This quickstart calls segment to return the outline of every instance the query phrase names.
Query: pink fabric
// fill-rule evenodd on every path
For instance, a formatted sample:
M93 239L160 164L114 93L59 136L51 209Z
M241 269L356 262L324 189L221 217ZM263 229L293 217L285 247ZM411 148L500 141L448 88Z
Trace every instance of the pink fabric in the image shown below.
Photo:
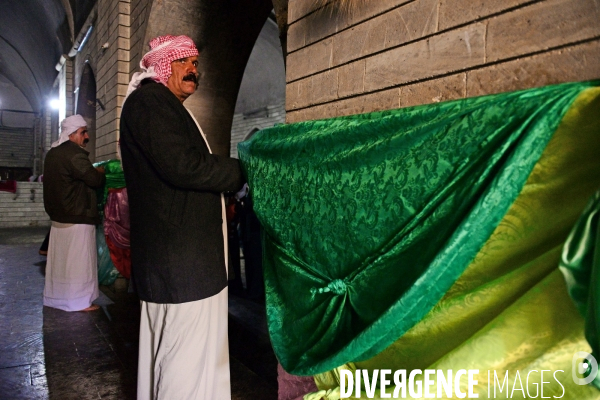
M167 35L154 38L150 43L151 50L143 56L140 64L144 69L154 68L155 75L154 79L166 86L168 78L171 76L171 63L175 60L198 55L198 51L192 39L184 35L176 36Z
M278 362L278 400L302 400L305 394L319 391L312 376L298 376L292 375L286 372Z
M115 246L127 250L130 246L130 225L128 199L126 187L118 189L109 189L107 200L104 210L104 232Z

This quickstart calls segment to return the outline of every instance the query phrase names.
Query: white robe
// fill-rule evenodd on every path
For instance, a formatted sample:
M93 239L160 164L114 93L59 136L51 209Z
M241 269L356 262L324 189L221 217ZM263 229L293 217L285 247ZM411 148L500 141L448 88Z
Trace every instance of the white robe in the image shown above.
M142 301L139 349L137 400L231 400L228 341L228 289L224 288L219 294L202 300L178 304L160 304Z
M89 307L99 295L97 264L96 230L94 225L82 224L64 224L53 221L50 233L46 268L45 285L43 295L43 305L67 311L78 311Z

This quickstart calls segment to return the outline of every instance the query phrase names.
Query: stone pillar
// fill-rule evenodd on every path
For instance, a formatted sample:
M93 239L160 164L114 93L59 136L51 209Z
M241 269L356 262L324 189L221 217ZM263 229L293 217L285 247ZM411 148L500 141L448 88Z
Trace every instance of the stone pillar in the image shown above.
M190 36L199 48L200 53L198 70L200 74L199 89L186 102L186 106L190 108L202 127L214 153L227 156L230 152L231 130L234 110L241 82L246 65L257 38L273 6L270 0L252 0L232 2L209 0L166 0L154 2L148 19L144 45L154 37L167 34L177 35L184 34Z

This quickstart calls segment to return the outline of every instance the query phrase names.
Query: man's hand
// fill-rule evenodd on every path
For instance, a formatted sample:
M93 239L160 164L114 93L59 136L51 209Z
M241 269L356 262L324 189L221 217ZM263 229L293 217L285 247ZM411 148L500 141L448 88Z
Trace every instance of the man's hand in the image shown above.
M103 166L99 166L94 168L96 169L96 170L102 174L105 174L105 170Z

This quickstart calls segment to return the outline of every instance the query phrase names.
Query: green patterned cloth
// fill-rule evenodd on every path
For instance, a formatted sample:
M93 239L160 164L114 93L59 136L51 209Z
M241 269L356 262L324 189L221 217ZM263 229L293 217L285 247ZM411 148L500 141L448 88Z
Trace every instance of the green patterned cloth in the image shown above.
M264 227L264 263L269 328L274 349L280 362L289 373L308 376L333 369L348 362L371 358L386 348L419 322L445 294L472 261L515 200L566 111L581 92L596 84L588 82L550 86L542 88L383 112L279 126L262 131L237 147L247 176L257 215Z
M104 210L104 206L106 203L109 189L123 188L126 186L123 172L120 160L116 159L104 161L93 164L95 167L103 166L105 170L105 178L106 178L104 187L99 189L97 195L100 214L103 215Z

